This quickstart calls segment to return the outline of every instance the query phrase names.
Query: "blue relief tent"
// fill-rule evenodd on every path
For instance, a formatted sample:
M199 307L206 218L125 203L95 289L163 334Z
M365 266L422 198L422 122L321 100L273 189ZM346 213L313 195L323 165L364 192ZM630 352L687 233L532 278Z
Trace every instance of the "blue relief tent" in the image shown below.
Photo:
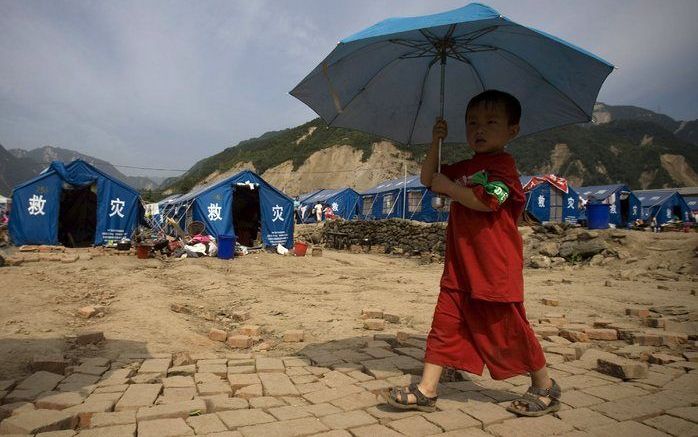
M589 202L603 203L610 205L609 210L609 223L613 224L617 227L624 227L635 222L635 220L642 218L642 210L641 203L637 196L627 185L619 184L613 184L611 185L593 186L579 187L577 190L585 204ZM580 212L585 217L585 209Z
M543 181L526 192L525 214L541 223L546 222L560 223L564 222L573 224L577 223L579 208L579 195L573 188L568 185L568 192L566 193L547 181ZM532 178L532 176L521 176L520 181L523 188Z
M652 217L656 217L658 224L664 224L670 221L675 217L684 222L690 222L694 221L691 209L683 197L675 190L647 190L635 192L642 205L642 217L647 223Z
M687 204L694 215L698 214L698 196L683 196Z
M418 175L406 177L406 185L404 178L385 181L366 191L361 194L361 202L360 219L369 220L393 218L402 218L425 222L439 222L448 220L448 210L442 211L436 210L431 207L431 200L435 195L422 184ZM405 190L407 195L405 199Z
M304 222L315 222L315 217L312 213L312 208L318 203L330 206L336 216L340 217L346 220L351 220L359 214L360 195L354 190L347 187L336 189L323 189L303 198L298 197L301 205L306 207L306 217L304 217Z
M125 237L130 237L138 223L143 211L138 191L87 163L81 160L76 160L67 165L56 160L36 178L14 187L9 228L11 239L15 245L36 244L56 245L60 243L69 246L99 245Z
M207 233L216 237L220 235L233 235L242 245L250 245L259 236L257 231L261 230L261 240L264 246L275 246L280 244L288 248L293 246L294 213L293 200L267 182L254 172L245 170L223 180L195 189L188 193L160 203L160 215L174 219L183 228L194 220L204 222Z

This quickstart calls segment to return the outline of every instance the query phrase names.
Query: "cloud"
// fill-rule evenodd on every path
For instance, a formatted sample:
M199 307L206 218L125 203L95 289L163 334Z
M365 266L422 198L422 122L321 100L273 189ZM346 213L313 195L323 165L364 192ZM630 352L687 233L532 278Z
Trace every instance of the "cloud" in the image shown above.
M98 2L78 1L49 1L15 2L0 0L0 60L0 141L4 146L33 148L48 144L79 150L119 164L180 168L188 168L196 161L262 132L294 126L315 117L312 111L288 95L288 91L331 51L338 40L387 17L434 13L462 6L462 1L338 1L300 0L292 2L264 0L237 2L214 0L191 2L182 0ZM493 0L491 5L516 21L545 30L597 54L621 67L605 83L600 98L610 104L634 104L664 111L676 118L697 118L698 54L695 45L698 35L692 22L698 14L698 3L692 0L668 2L639 0L633 2L597 1L578 2Z

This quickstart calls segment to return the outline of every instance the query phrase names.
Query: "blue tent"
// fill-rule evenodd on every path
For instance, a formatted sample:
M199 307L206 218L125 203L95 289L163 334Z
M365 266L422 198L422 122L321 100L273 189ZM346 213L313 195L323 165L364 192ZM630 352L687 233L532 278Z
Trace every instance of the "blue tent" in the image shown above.
M694 221L698 220L698 196L684 196L684 199L688 205L693 215Z
M609 223L613 224L617 227L624 227L635 222L635 220L642 218L642 210L641 203L636 195L627 185L619 184L611 184L613 185L593 186L589 186L577 188L581 198L586 202L609 204ZM585 210L580 213L585 216Z
M351 220L359 214L360 195L354 190L347 187L336 189L323 189L303 198L299 198L301 205L307 207L307 211L311 211L314 206L318 203L331 206L334 214L347 220ZM304 222L315 222L313 214L307 213Z
M138 223L142 208L138 191L87 163L81 160L76 160L67 165L56 160L37 177L14 188L12 195L12 205L9 229L12 240L16 245L33 244L96 245L130 236Z
M431 199L436 195L420 183L420 176L407 176L406 183L404 178L386 181L379 184L361 194L361 208L360 217L365 220L396 218L402 218L426 222L448 221L448 212L435 210L431 206ZM406 202L404 196L406 190L407 194ZM406 203L406 209L402 206Z
M579 210L579 196L575 190L568 186L567 194L547 181L543 181L525 193L526 197L525 211L539 222L551 222L560 223L565 222L575 224L577 221ZM531 176L520 176L521 186L525 186L532 178Z
M682 196L676 190L647 190L643 191L636 191L635 193L640 201L642 206L643 219L648 222L652 217L656 217L657 221L660 225L671 221L673 217L677 217L682 221L693 221L693 217L691 209Z
M297 200L302 203L307 199L312 196L318 193L323 190L316 190L314 191L308 192L297 196Z
M182 227L194 220L204 222L208 233L216 237L220 235L231 235L237 238L245 246L255 239L258 229L261 228L261 240L265 246L275 246L281 244L289 249L293 244L294 209L293 200L267 182L254 172L246 170L216 183L195 189L188 193L162 203L161 215L171 218L179 222Z

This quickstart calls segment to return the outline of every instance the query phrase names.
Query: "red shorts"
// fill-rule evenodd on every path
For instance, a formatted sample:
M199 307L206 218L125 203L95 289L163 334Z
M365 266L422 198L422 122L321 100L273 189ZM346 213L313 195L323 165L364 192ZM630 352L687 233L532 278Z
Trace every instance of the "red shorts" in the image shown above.
M484 301L470 298L470 295L461 291L442 289L438 298L431 329L427 341L425 361L437 365L454 368L481 375L485 364L493 379L504 379L538 370L544 367L546 363L542 349L526 317L523 303L504 303Z

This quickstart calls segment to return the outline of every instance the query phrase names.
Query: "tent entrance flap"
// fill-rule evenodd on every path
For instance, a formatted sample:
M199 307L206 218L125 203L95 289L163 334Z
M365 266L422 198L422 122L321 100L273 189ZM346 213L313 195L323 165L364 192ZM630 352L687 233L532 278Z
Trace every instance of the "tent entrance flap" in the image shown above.
M96 190L95 184L80 187L64 184L61 194L59 213L58 234L58 241L62 243L67 247L88 247L94 244L95 239L97 216L97 194L92 190Z
M682 220L683 215L682 213L682 209L680 205L674 205L672 209L672 215L671 219L675 219Z
M625 224L629 222L630 204L630 199L629 195L625 195L621 194L620 199L620 206L621 224Z
M253 188L248 185L239 185L233 187L232 215L234 231L238 241L241 245L248 246L256 246L261 244L261 220L260 207L259 186Z

